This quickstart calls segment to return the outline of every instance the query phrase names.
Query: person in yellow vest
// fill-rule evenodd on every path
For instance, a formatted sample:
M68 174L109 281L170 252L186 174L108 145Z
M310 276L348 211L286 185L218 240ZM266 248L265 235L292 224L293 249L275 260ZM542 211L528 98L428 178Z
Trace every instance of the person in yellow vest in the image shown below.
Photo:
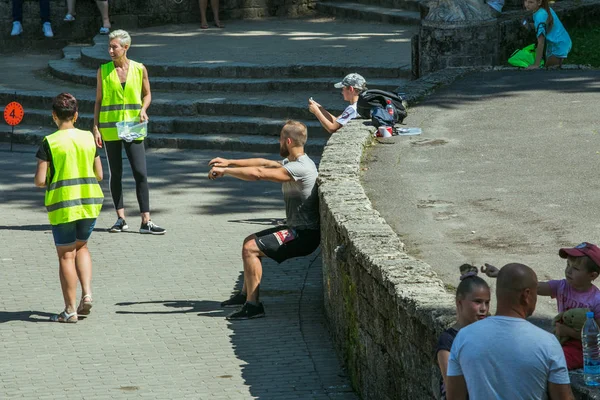
M109 34L109 47L108 51L112 61L101 66L97 73L97 84L93 131L97 146L105 149L110 172L109 186L118 219L108 232L121 232L129 229L125 219L125 212L123 203L122 180L123 167L122 162L122 150L124 146L136 184L136 194L142 219L139 232L143 234L165 235L166 230L153 223L150 216L149 193L145 150L143 137L132 141L124 141L119 138L116 123L124 121L148 121L147 110L151 102L151 94L148 73L143 65L127 58L127 52L131 44L131 36L125 30L116 30Z
M46 187L45 202L59 260L59 273L65 308L60 314L54 315L49 320L57 322L74 323L78 321L78 315L89 315L92 307L91 281L92 277L92 261L87 242L93 230L102 206L104 196L98 182L103 178L102 166L92 132L76 129L74 125L78 116L76 98L70 94L62 93L53 99L53 107L52 117L58 129L55 133L45 137L36 155L38 159L34 182L37 187ZM76 310L77 280L81 283L82 291L81 301Z

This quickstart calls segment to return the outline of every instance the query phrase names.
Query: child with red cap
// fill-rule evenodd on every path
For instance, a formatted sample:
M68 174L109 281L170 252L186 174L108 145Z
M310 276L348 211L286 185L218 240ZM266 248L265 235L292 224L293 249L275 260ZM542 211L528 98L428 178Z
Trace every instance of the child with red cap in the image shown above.
M592 283L600 275L600 248L592 243L584 242L572 248L562 248L558 251L560 257L567 260L567 265L565 271L565 279L538 283L537 294L541 296L550 296L557 299L558 313L575 308L588 308L594 312L595 320L600 326L600 290ZM557 322L555 328L558 335L571 337L562 345L569 370L583 368L583 353L581 339L581 332ZM480 270L490 277L497 277L498 268L488 264Z

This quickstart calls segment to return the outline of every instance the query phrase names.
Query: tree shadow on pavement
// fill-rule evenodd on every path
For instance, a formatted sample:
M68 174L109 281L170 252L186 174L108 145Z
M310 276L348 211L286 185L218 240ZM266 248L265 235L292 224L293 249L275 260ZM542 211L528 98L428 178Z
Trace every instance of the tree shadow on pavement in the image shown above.
M508 99L520 96L522 92L537 91L567 93L600 93L600 71L594 70L561 70L539 71L510 71L479 72L470 74L445 88L441 89L423 101L423 105L433 105L445 109L452 109L461 108L477 102L486 100L491 97Z
M148 304L158 304L173 310L164 309L155 311L116 311L117 314L175 314L198 313L202 316L219 317L223 317L224 313L219 301L201 300L196 301L192 300L159 300L157 301L131 302L124 302L116 303L117 306L128 306Z
M264 273L260 289L260 301L264 303L266 318L230 321L228 327L233 333L230 337L236 358L242 362L242 377L252 396L257 399L287 399L296 398L319 399L357 399L343 370L332 344L325 322L323 303L322 271L320 250L311 255L286 261L280 264L266 258L262 259ZM239 290L244 282L242 272L233 286ZM228 313L233 313L237 309L229 308Z
M42 231L51 231L53 227L49 224L42 224L40 225L16 225L12 226L6 225L0 225L0 230L19 231L33 231L37 232Z
M228 177L212 181L208 179L208 163L213 157L220 156L233 159L258 157L273 159L280 159L276 154L265 154L221 152L210 153L206 151L177 150L169 152L150 150L146 153L151 197L159 191L168 194L174 195L207 189L223 197L218 203L203 203L200 195L197 204L192 205L195 213L202 215L218 215L232 213L245 213L284 208L280 185L269 182L245 182ZM44 210L44 189L35 187L33 181L36 165L35 153L38 149L34 146L20 146L29 150L17 152L4 152L0 158L0 202L6 205L15 204L21 209ZM123 160L123 190L127 201L131 201L135 192L135 186L128 160ZM103 210L112 210L112 201L110 197L108 167L103 151L101 154L105 179L100 184L105 195ZM137 203L132 203L126 207L137 207ZM154 214L159 213L159 209L152 209Z
M30 311L16 311L12 312L6 311L0 311L0 323L4 323L13 321L38 322L52 322L48 319L55 314L51 313L36 311Z

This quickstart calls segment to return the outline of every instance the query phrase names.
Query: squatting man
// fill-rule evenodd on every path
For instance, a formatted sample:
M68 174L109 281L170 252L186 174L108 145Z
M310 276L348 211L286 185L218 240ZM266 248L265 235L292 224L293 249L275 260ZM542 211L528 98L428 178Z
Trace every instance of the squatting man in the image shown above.
M259 158L235 160L215 158L208 163L211 167L208 177L213 180L227 175L239 179L249 181L265 180L282 184L282 188L286 209L286 224L258 232L245 238L242 249L242 254L244 273L244 283L241 291L237 292L229 299L220 304L224 307L241 307L226 318L230 320L265 317L263 304L259 300L259 287L262 276L262 257L268 257L279 263L291 258L305 256L311 253L319 246L320 238L318 200L316 181L318 174L316 165L305 153L304 148L307 138L307 127L298 121L288 121L281 131L279 140L282 162Z

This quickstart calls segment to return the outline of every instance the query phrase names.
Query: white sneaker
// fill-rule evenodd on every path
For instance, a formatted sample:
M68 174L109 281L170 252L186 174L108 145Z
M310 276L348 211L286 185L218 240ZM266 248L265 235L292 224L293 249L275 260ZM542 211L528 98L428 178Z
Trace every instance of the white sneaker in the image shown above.
M45 37L52 38L54 35L51 26L50 22L45 22L42 29Z
M23 31L23 28L21 22L18 21L14 21L13 23L13 27L11 32L11 36L16 36L20 35Z
M75 21L75 17L71 14L69 13L65 15L64 20L66 22L73 22Z

